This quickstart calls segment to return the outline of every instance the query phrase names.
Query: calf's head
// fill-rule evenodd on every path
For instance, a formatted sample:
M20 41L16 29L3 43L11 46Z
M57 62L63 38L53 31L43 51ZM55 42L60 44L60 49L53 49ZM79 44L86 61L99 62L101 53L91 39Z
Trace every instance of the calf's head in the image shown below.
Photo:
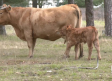
M4 4L0 10L0 25L4 25L8 24L9 20L9 13L11 10L11 6L9 4L8 6Z
M68 26L66 26L61 29L61 33L64 37L68 32L72 32L70 31L74 28L70 25Z
M68 26L67 26L66 30L67 32L71 32L74 28L70 25Z

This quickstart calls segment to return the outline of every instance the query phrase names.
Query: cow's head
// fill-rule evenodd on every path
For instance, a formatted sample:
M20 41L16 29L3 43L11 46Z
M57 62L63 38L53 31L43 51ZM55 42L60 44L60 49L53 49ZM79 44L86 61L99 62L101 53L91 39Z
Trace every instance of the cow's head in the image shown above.
M9 4L8 7L5 3L0 10L0 25L4 25L8 24L9 20L9 13L11 10L11 6Z

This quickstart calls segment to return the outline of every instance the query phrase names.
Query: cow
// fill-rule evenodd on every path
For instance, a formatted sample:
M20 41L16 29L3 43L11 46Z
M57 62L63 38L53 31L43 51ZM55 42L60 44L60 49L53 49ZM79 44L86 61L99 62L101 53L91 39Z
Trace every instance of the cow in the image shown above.
M60 34L60 29L67 25L72 24L74 28L75 27L80 27L81 25L82 17L81 12L79 8L76 4L69 4L62 6L54 8L43 9L41 8L21 7L12 7L9 5L4 4L2 8L0 10L0 25L12 25L15 31L17 36L22 40L26 41L29 49L29 57L31 57L33 56L34 46L35 48L36 39L39 38L47 40L54 41L62 37L61 32ZM80 45L82 53L81 51L80 57L83 56L83 52L82 45Z
M91 60L91 56L93 45L93 43L97 51L98 56L98 60L99 58L101 61L100 49L99 45L98 32L96 28L92 26L90 26L82 28L74 28L70 25L68 26L66 26L61 29L61 32L63 36L66 36L66 40L65 40L67 43L66 49L65 53L66 57L70 57L69 54L71 47L75 45L75 57L76 61L78 58L78 54L79 44L82 43L87 43L89 51L88 61L89 60Z

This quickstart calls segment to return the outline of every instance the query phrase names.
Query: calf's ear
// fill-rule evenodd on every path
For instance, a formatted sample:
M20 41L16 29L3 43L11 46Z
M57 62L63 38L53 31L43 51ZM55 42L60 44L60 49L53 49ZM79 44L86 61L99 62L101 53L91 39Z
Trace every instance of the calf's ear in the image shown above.
M9 12L11 10L11 6L9 5L8 5L5 10L7 11L5 12Z

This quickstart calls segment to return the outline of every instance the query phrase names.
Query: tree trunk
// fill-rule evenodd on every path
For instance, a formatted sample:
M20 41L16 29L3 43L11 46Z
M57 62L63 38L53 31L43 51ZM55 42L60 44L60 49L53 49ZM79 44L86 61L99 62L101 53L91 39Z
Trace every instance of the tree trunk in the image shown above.
M86 12L86 26L94 26L94 18L93 5L93 0L85 0Z
M37 0L33 0L33 7L37 8Z
M68 4L74 4L74 0L68 0Z
M6 35L6 33L5 26L1 25L0 26L0 35ZM3 4L3 0L0 0L0 10Z
M108 36L112 36L112 0L104 0L104 11L105 17L104 15L105 19L105 34Z
M43 0L38 0L38 1L39 8L43 8L42 7Z

